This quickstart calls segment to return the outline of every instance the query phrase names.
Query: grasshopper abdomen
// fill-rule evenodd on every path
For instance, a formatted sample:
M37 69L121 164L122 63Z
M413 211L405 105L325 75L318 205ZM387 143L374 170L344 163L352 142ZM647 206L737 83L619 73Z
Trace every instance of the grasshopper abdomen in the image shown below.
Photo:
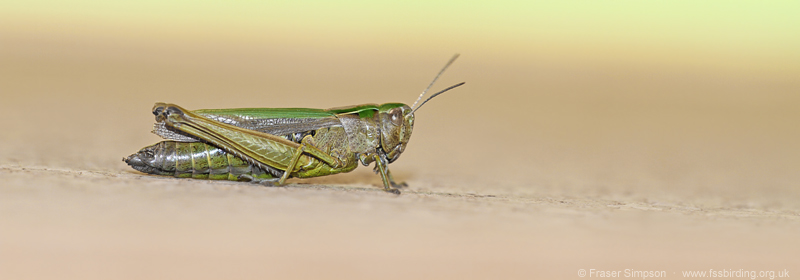
M218 180L230 180L237 181L241 175L248 175L260 179L265 179L277 177L267 171L262 169L216 147L202 142L191 142L163 141L146 147L124 159L127 164L139 171L150 174L172 176L180 178L188 178Z

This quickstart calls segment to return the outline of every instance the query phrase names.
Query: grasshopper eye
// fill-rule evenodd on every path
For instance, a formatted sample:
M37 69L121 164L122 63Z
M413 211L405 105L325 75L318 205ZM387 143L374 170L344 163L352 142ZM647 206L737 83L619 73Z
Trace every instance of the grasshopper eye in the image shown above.
M393 109L389 112L391 123L397 126L401 126L402 124L403 119L402 110L398 109L400 108L397 108Z

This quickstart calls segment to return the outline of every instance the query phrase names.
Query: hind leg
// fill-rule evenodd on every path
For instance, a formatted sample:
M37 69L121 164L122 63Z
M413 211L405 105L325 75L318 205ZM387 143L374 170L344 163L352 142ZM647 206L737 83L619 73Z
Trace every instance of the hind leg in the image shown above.
M238 179L244 181L256 184L260 184L270 186L277 186L276 182L277 183L280 179L281 178L265 178L267 179L252 177L254 176L248 174L238 175Z

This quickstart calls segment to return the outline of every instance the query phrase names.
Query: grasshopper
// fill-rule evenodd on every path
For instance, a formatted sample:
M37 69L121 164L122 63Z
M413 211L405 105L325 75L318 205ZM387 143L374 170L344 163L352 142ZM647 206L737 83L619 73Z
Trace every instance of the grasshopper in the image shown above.
M458 58L458 53L451 58L417 99L412 106L400 103L368 104L328 109L292 108L258 108L187 110L177 105L157 102L152 110L156 120L153 132L166 140L144 148L122 160L138 171L151 174L200 179L244 181L274 185L283 185L288 178L307 178L349 172L355 169L359 162L365 166L375 163L374 171L381 176L385 191L398 194L405 183L396 183L387 166L398 158L408 144L414 126L414 113L431 99L464 83L453 85L432 95L423 102L418 103L440 76Z

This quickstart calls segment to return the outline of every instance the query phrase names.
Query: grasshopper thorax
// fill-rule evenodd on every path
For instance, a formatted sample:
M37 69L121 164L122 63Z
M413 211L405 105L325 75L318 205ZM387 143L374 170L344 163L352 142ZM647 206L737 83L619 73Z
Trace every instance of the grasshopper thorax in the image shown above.
M408 143L413 129L414 117L410 106L400 103L389 103L380 105L378 119L379 117L381 137L380 135L381 148L384 152L389 163L395 161L404 150Z

